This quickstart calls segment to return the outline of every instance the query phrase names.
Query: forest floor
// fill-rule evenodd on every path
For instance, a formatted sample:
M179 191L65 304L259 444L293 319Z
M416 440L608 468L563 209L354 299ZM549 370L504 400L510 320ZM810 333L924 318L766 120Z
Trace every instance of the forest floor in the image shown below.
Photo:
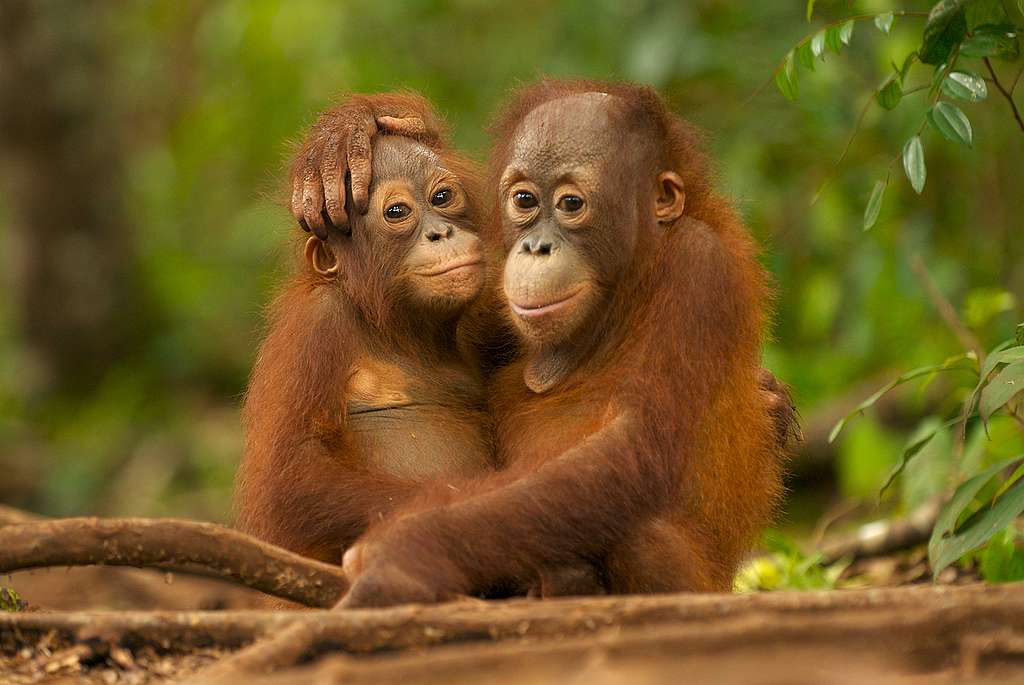
M234 583L178 573L95 566L14 571L2 582L28 603L21 611L0 614L0 683L12 685L82 683L252 683L259 685L318 683L485 684L563 682L622 684L686 681L700 683L976 683L1024 681L1024 585L983 585L968 571L956 570L932 584L919 549L860 560L845 572L870 587L830 591L580 598L557 600L462 601L443 605L348 611L274 609L267 596ZM0 568L26 567L28 557L11 539L0 539ZM289 637L284 646L268 652L264 645ZM62 560L74 551L65 541Z
M708 682L723 683L838 683L1003 682L1024 678L1024 586L986 586L978 583L716 596L700 595L461 603L339 613L326 610L267 611L263 595L219 581L139 570L91 567L15 573L6 582L30 602L45 604L47 608L0 615L0 683L21 684L194 682L203 683L487 683L595 682L600 683ZM313 645L299 666L272 675L219 673L205 669L260 637L277 634L298 622L323 632L323 639Z

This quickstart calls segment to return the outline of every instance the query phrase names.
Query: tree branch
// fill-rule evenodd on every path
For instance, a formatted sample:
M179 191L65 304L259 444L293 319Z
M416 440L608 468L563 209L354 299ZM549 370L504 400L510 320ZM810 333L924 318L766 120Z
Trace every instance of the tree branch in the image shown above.
M172 519L118 519L72 518L0 527L0 573L43 567L97 565L148 567L212 577L233 582L288 600L315 607L332 607L347 589L348 583L340 568L301 556L228 528L214 524Z
M1014 117L1023 133L1024 131L1024 120L1013 98L1012 89L1008 90L1001 84L989 58L985 57L983 60L992 78L993 83L1009 104ZM1014 81L1013 87L1015 88L1017 81L1020 77L1020 73Z

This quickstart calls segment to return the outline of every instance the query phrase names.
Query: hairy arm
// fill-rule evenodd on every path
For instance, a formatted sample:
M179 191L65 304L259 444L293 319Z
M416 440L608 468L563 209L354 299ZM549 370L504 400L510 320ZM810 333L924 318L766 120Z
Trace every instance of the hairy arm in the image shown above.
M402 517L372 532L345 556L345 569L355 581L342 606L378 606L417 601L435 601L459 594L476 593L502 581L527 582L544 569L576 565L598 555L628 534L637 523L660 509L673 490L674 476L654 457L658 452L643 449L637 442L630 414L620 414L602 429L556 459L526 472L508 471L464 488L444 504Z

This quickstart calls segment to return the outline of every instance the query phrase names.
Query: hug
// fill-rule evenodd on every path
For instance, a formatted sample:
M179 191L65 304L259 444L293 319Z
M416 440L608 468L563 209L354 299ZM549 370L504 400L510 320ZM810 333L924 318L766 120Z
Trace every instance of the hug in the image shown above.
M728 200L714 189L714 170L697 131L672 113L654 90L633 84L544 80L518 90L497 118L487 167L483 170L451 148L432 105L412 93L349 97L320 117L292 165L292 211L309 235L299 270L276 299L245 402L246 448L237 483L238 526L268 541L344 568L351 583L343 607L442 601L456 597L730 591L734 574L779 505L788 442L798 428L788 392L760 366L771 293L752 238Z

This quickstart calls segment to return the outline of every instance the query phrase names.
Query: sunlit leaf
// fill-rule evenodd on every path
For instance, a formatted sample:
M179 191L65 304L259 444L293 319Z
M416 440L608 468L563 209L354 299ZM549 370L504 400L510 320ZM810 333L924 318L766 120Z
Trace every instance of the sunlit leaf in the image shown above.
M950 358L941 364L933 365L917 368L902 374L892 381L888 383L866 399L835 424L829 435L829 443L833 442L849 420L874 405L880 398L893 389L907 382L933 373L965 368L965 362L973 363L973 356L967 352Z
M946 538L946 534L952 531L956 521L978 492L996 474L1020 461L1019 456L995 466L969 480L958 488L953 498L940 515L929 544L929 557L932 567L933 576L937 576L942 570L965 554L980 547L999 531L1009 525L1024 509L1024 480L1020 480L1000 496L993 504L971 520L963 529ZM940 523L943 529L940 533Z
M841 42L845 45L849 45L852 39L853 32L855 27L855 20L851 20L841 25L839 32L839 37Z
M866 207L863 219L863 230L866 231L873 227L877 221L881 208L884 195L887 185L887 179L884 181L881 180L876 182Z
M982 390L979 405L979 412L983 421L987 421L996 411L1005 405L1024 389L1024 361L1018 361L1004 367Z
M814 72L815 66L815 56L813 52L810 39L801 44L797 49L798 58L800 65L809 70Z
M972 102L978 102L984 100L987 96L987 86L984 79L972 73L963 71L954 71L949 74L943 83L943 89L946 94L956 98Z
M880 106L887 110L892 110L899 104L902 98L902 88L898 80L893 76L881 89L876 92L876 100Z
M924 29L919 55L922 63L935 65L943 63L949 56L953 50L966 36L967 26L963 8L964 0L944 0L934 5L930 13Z
M825 43L828 48L838 55L841 51L843 43L841 37L841 27L837 26L833 26L826 29Z
M921 141L919 136L914 136L904 146L902 157L905 172L912 186L916 193L921 194L925 185L927 173Z
M970 122L964 113L957 107L947 102L938 102L928 111L928 119L932 126L950 141L962 143L970 147L972 143L972 128Z
M799 94L797 81L795 57L794 51L791 51L787 54L783 68L778 70L775 76L775 83L781 93L788 99L792 101L797 99Z
M818 58L822 57L825 51L826 31L823 30L814 35L814 36L811 40L811 47L813 55Z
M889 34L894 21L894 12L886 12L876 16L874 20L875 25L883 34Z

